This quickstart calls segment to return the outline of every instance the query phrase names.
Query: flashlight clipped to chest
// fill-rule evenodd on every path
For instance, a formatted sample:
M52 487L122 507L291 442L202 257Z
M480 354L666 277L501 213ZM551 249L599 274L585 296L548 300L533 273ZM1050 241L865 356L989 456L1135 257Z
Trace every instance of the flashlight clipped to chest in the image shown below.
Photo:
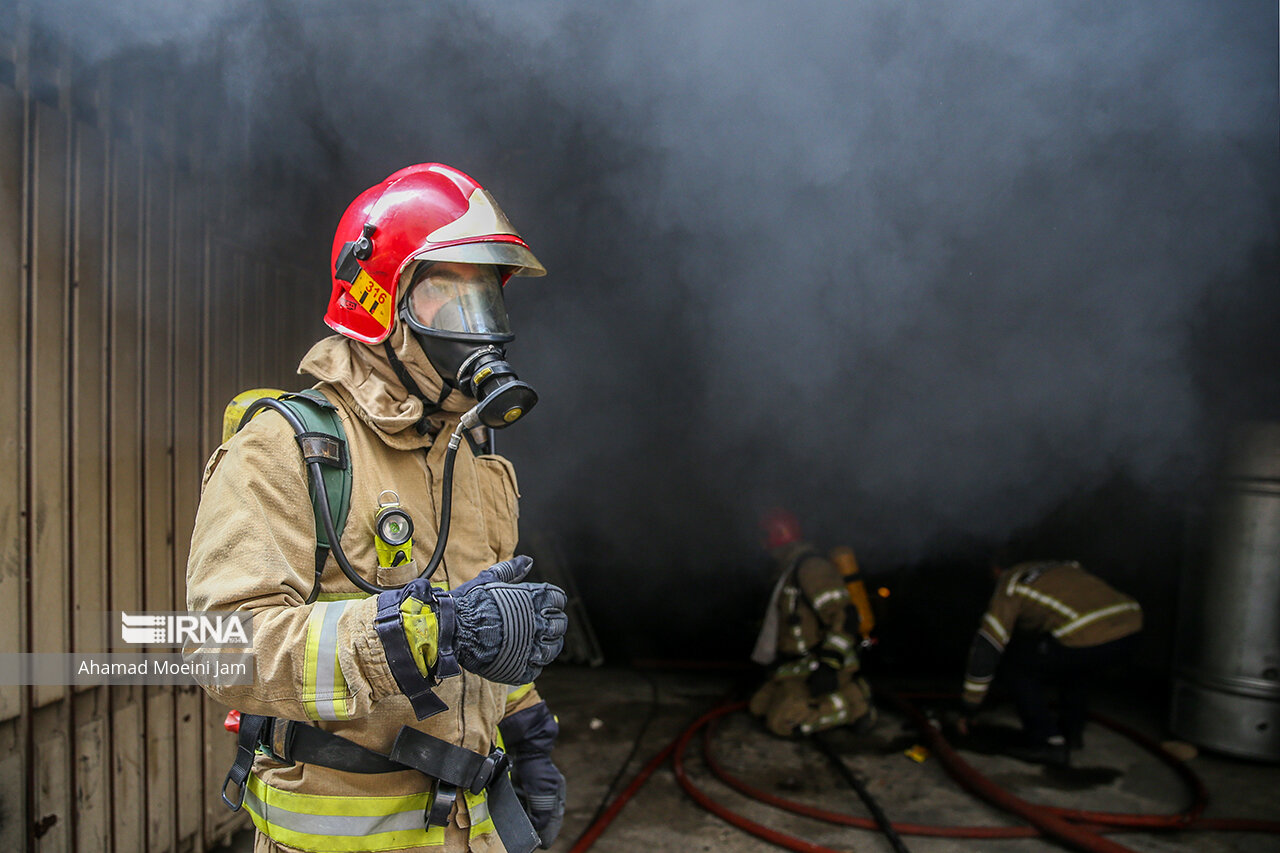
M412 519L400 503L397 493L391 490L384 490L379 496L379 507L374 522L375 544L379 566L385 568L392 568L408 562L412 559L413 536L414 528Z

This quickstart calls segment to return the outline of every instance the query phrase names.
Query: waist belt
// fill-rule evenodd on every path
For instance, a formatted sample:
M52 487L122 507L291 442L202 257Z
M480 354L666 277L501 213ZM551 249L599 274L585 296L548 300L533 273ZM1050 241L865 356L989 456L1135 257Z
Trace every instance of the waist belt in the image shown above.
M426 828L445 825L460 788L477 795L487 790L490 815L503 844L510 853L529 853L541 842L515 792L508 771L509 759L502 749L496 747L486 756L408 727L402 727L388 756L366 748L348 739L305 723L257 715L241 714L236 758L224 781L221 797L232 812L241 809L255 755L261 748L271 759L285 764L308 763L348 772L365 774L415 770L434 780L432 795L423 816ZM238 790L234 799L228 797L227 788L234 783Z

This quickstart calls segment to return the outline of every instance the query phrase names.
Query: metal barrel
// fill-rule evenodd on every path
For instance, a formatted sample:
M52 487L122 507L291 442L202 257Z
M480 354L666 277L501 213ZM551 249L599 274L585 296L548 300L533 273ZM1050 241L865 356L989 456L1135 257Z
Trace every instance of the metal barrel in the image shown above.
M1236 756L1264 760L1280 760L1280 423L1248 423L1237 432L1226 460L1213 513L1211 546L1207 563L1185 567L1171 712L1171 728L1176 735L1209 749Z

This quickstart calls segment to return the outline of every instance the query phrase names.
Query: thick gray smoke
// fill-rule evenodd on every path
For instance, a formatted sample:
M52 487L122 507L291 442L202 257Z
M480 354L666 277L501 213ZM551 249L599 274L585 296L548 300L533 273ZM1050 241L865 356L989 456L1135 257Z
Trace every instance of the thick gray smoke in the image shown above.
M435 159L463 168L492 189L552 274L508 289L518 339L510 355L544 399L535 415L500 439L521 470L527 521L560 532L610 566L705 580L753 553L755 513L769 504L787 504L828 541L849 541L880 562L918 560L953 538L996 539L1118 476L1161 501L1178 502L1210 462L1219 413L1275 415L1277 352L1265 318L1275 318L1278 197L1276 7L1268 2L898 2L364 2L138 2L85 11L83 2L51 0L36 14L96 61L159 45L222 63L216 96L242 108L253 157L308 168L330 203L313 225L325 232L355 193L404 164ZM317 253L315 311L323 298L326 258Z

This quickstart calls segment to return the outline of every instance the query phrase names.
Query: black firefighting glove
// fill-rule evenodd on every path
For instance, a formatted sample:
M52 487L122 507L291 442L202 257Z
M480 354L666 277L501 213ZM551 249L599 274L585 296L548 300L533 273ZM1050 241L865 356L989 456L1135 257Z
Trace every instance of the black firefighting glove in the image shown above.
M419 720L441 711L447 706L432 692L438 681L459 674L461 667L496 682L516 685L531 682L561 650L567 625L565 593L554 585L517 583L531 568L532 558L521 556L492 566L451 592L436 589L424 578L417 578L400 588L379 593L375 628L386 655L387 664L399 688L408 697Z
M470 581L451 591L435 593L443 609L451 599L456 616L454 636L447 636L446 618L441 618L440 646L442 651L451 646L461 667L494 682L516 685L532 682L561 651L568 623L564 609L568 600L563 590L547 583L517 583L531 570L532 558L522 555L490 567Z
M552 762L550 754L559 730L558 724L545 703L541 702L507 717L498 723L505 750L511 758L513 785L527 812L531 821L541 840L541 847L546 850L554 843L562 825L566 799L566 783L563 775Z

